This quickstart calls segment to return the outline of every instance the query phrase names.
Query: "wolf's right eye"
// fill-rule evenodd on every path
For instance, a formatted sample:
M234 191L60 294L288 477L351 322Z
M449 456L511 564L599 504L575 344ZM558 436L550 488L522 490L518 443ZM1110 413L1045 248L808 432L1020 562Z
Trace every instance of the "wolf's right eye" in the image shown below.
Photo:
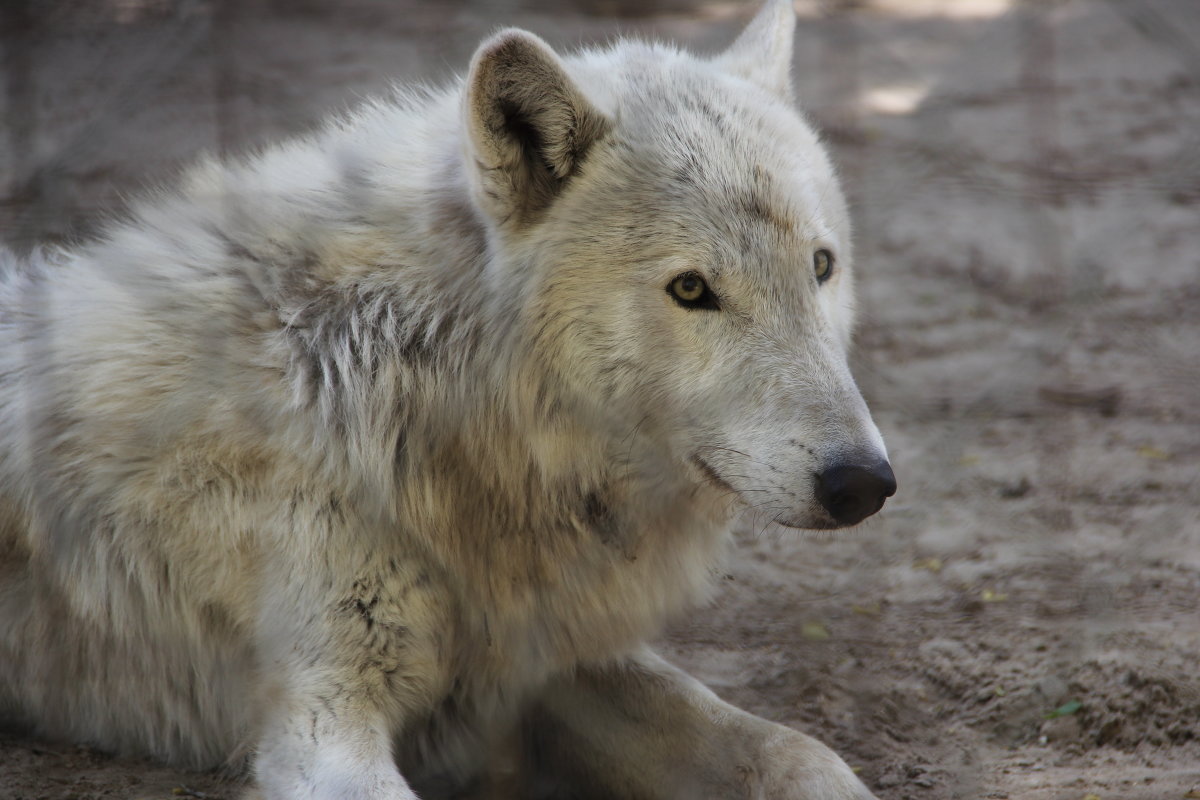
M719 308L716 297L709 288L703 278L695 272L688 272L675 277L668 286L667 290L681 306L690 309L701 308L715 310Z
M825 283L833 273L834 259L833 255L828 249L819 249L814 254L813 260L814 270L818 283Z

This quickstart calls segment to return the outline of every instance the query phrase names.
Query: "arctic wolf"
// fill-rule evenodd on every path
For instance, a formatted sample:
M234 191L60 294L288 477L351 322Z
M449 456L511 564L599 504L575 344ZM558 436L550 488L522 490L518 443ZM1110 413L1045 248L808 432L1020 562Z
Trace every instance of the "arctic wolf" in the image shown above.
M878 510L895 486L880 437L846 367L853 276L846 208L823 148L790 104L793 13L787 0L771 0L730 48L712 60L633 41L563 59L534 34L506 29L482 43L460 85L375 103L313 135L240 162L198 166L171 192L144 201L97 242L6 266L0 290L0 715L41 732L189 766L247 765L254 797L369 800L442 796L477 789L496 753L516 751L535 785L598 798L870 798L870 793L834 753L810 738L732 707L639 644L704 597L736 516L746 505L788 527L831 528L854 524Z

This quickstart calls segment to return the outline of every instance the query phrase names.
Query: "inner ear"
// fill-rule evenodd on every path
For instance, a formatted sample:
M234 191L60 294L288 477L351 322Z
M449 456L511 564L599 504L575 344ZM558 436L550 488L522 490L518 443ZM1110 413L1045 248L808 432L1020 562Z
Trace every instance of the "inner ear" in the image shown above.
M466 122L480 204L500 222L526 221L546 207L578 170L589 149L608 128L608 119L589 102L567 74L559 57L541 39L525 31L510 28L487 40L475 55L467 81Z

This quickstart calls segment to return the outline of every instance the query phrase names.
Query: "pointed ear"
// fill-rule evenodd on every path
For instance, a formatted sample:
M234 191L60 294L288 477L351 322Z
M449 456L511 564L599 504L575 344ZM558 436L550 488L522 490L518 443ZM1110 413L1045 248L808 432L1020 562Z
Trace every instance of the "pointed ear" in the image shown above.
M796 16L791 0L766 0L754 18L729 48L718 58L718 62L731 72L752 82L786 100L791 102L791 67Z
M568 76L560 59L542 39L520 29L503 30L483 43L474 56L466 83L465 116L469 165L478 202L499 224L528 222L549 204L579 167L590 148L609 128L609 120L589 103Z

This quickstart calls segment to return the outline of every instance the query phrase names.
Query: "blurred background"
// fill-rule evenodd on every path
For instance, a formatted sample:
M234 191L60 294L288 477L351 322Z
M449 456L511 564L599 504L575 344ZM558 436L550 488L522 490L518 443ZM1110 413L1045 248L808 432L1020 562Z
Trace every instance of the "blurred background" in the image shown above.
M668 654L738 705L809 732L836 748L884 800L1200 798L1200 3L1195 0L797 0L796 96L839 162L856 221L861 317L854 368L891 450L901 490L882 513L854 531L821 536L747 525L714 605L676 624L662 644ZM699 52L717 53L752 15L755 3L693 0L1 0L0 241L16 250L88 237L133 194L166 181L201 154L235 154L297 133L395 82L441 82L463 72L477 42L501 23L526 26L562 50L628 35L669 39ZM0 798L236 797L237 780L183 773L5 733L0 736Z

